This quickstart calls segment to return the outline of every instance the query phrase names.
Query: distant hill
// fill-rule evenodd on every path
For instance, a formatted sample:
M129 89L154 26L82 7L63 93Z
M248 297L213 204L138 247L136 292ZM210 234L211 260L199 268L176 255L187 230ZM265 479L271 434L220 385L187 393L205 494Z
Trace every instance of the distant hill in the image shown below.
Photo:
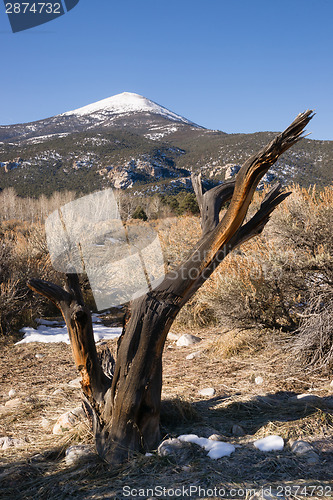
M231 166L239 164L273 138L276 133L260 132L253 134L230 134L206 129L167 109L139 95L126 92L78 109L36 122L0 127L0 189L13 186L20 195L37 196L42 193L49 195L56 190L70 189L85 193L108 186L142 193L171 192L191 188L190 172L201 170L204 176L213 183L221 182L233 170ZM281 157L271 170L272 175L265 180L270 181L276 176L284 185L295 181L305 187L316 183L319 187L332 183L333 141L321 141L305 139Z

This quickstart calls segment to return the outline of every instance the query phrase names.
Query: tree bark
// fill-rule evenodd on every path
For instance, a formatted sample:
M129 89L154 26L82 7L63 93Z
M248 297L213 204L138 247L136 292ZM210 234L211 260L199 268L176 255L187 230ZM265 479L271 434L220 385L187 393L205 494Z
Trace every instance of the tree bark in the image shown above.
M29 287L53 301L61 311L68 329L75 362L82 376L82 386L87 410L90 414L98 453L107 461L114 464L124 461L135 452L146 451L156 448L159 442L159 426L162 380L162 355L166 337L175 318L181 308L209 277L223 259L235 248L249 239L261 233L274 209L291 193L282 193L280 185L274 185L253 217L244 224L248 208L260 180L281 154L302 138L303 130L313 115L311 110L299 115L291 125L258 153L249 158L243 165L235 180L218 186L204 193L200 175L191 175L201 214L202 236L187 259L164 277L163 281L147 293L131 302L127 321L118 343L117 356L113 374L103 372L95 347L90 311L84 306L77 275L67 275L66 289L38 280L30 280ZM220 209L229 200L230 204L224 216L220 221ZM106 361L113 364L107 352Z

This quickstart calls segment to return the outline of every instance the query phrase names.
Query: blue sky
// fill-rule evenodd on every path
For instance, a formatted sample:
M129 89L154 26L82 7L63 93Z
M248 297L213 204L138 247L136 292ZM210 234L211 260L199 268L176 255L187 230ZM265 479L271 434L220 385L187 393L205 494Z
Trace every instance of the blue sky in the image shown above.
M308 127L312 139L333 139L333 28L333 0L204 0L81 0L75 8L63 16L39 27L13 34L2 2L0 6L0 125L37 120L79 107L124 91L136 92L203 126L228 132L249 132L284 129L298 113L308 108L315 109L317 114Z

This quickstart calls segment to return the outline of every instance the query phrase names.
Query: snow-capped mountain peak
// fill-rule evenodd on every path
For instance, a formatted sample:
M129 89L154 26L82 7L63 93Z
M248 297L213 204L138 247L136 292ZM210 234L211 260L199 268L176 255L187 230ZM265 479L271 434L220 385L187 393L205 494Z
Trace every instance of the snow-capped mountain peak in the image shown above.
M176 114L164 107L138 94L129 92L124 92L113 96L82 107L75 110L66 112L58 116L69 116L74 115L78 116L95 115L124 115L134 113L150 113L162 116L171 120L186 123L191 125L195 125L190 121L181 116Z

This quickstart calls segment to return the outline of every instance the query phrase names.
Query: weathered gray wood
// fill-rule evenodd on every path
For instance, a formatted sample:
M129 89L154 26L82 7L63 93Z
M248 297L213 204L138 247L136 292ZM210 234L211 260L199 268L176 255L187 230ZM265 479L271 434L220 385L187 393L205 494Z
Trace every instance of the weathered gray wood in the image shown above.
M193 188L195 192L199 207L201 216L202 237L204 236L215 228L219 222L219 215L223 205L232 198L235 186L235 181L229 181L215 187L203 193L203 189L201 179L201 173L198 174L192 173L191 177Z

